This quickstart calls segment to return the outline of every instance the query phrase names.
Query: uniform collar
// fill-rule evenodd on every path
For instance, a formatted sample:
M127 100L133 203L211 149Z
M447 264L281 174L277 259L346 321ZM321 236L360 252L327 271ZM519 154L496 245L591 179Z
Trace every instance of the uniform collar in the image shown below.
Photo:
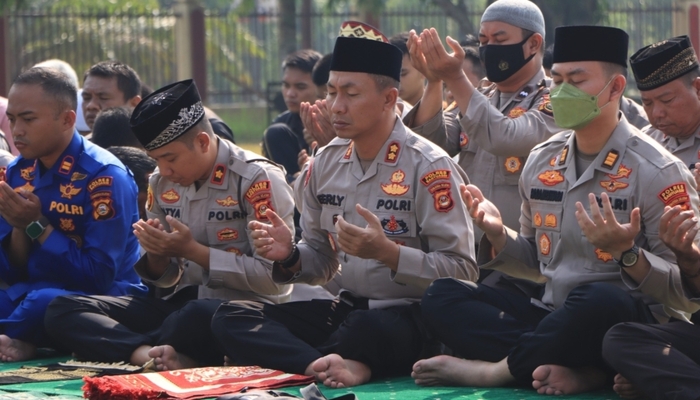
M514 93L511 96L507 101L501 101L499 105L500 112L503 112L512 103L520 103L534 93L536 93L545 80L546 76L543 69L541 67L530 79L526 84L521 87ZM501 92L497 88L495 84L493 84L491 98L495 101L500 101Z
M72 138L68 145L51 168L42 175L39 174L39 161L34 159L34 183L36 188L50 185L53 181L54 175L62 179L69 180L73 172L84 149L84 138L78 132L74 130Z
M353 174L358 180L363 181L369 179L375 175L377 171L377 165L381 164L389 166L393 166L397 165L401 154L405 151L406 140L408 136L405 126L400 118L396 117L395 124L390 135L383 145L370 166L363 173L361 165L352 141L350 141L346 150L340 157L339 163L343 164L348 163L352 164L351 168Z
M576 172L573 166L575 155L575 134L571 134L564 147L560 153L556 156L554 168L559 169L566 168L565 176L572 185L571 189L593 178L594 171L597 170L607 174L616 174L624 157L627 147L628 141L637 136L635 133L636 129L628 122L622 113L620 113L618 123L612 134L591 165L593 169L589 168L580 175L580 178L576 179Z

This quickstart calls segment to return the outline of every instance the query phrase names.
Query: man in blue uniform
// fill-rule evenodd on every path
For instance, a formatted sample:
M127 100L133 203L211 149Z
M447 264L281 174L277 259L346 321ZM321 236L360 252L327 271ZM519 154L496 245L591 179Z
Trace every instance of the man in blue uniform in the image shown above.
M142 294L147 291L132 268L139 256L139 244L131 229L138 218L136 185L130 173L112 154L84 140L74 129L76 114L76 88L64 74L52 69L32 68L16 78L10 90L7 115L10 119L14 141L21 155L7 168L6 181L0 182L0 237L2 248L0 255L0 278L6 285L0 292L0 360L5 361L18 361L34 357L36 346L46 345L43 323L45 309L49 302L58 295L75 293L116 295L129 294Z

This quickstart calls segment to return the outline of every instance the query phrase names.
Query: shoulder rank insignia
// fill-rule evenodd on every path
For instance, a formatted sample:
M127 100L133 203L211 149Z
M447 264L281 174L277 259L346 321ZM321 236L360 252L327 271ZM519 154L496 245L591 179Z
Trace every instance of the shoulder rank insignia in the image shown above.
M387 148L387 152L385 156L385 162L394 163L397 161L399 154L400 150L400 146L398 142L394 141L389 144Z
M604 167L610 170L613 167L619 156L619 152L616 150L610 150L607 154L602 164L602 167Z
M354 143L355 142L350 142L346 151L343 157L343 159L348 160L350 159L352 154Z
M74 159L72 156L68 155L61 160L59 168L58 171L60 174L67 175L69 174L71 170L74 163Z
M393 196L399 196L404 194L408 192L410 185L403 185L402 183L405 178L405 173L401 170L397 170L392 174L391 179L391 183L385 184L381 184L382 190L386 193Z
M560 154L558 165L561 166L565 164L568 156L569 146L570 145L565 145Z
M559 171L555 170L548 170L538 175L538 179L543 183L548 186L554 186L564 181L564 177Z
M214 169L211 179L211 183L217 185L221 185L224 181L226 168L224 164L217 164Z
M78 194L83 189L74 187L72 183L69 183L65 185L60 185L59 189L60 189L62 199L63 198L72 199L72 197Z

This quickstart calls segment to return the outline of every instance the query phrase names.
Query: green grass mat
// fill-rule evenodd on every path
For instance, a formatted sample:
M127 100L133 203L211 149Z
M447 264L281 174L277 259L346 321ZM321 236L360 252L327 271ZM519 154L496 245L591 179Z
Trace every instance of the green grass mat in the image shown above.
M524 389L496 388L491 389L475 388L433 387L422 387L415 385L410 377L373 382L360 386L347 389L331 389L324 386L319 386L324 395L329 398L337 397L347 393L353 393L361 400L536 400L542 400L550 397L537 394L534 390ZM62 400L82 398L82 380L71 380L4 385L0 385L0 400L9 399L35 399L42 398L54 400ZM24 365L31 366L45 365L67 360L70 357L55 357L31 361L12 363L0 363L0 371L6 371L19 368ZM556 396L556 400L617 400L618 396L610 390L574 396ZM292 394L299 395L299 387L280 389Z

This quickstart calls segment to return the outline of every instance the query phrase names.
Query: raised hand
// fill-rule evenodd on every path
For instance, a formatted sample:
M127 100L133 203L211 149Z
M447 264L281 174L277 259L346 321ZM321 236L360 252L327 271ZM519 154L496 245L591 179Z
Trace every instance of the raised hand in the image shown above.
M604 251L612 254L614 258L619 258L621 253L633 247L635 238L641 230L641 220L640 211L638 207L632 210L630 214L630 223L620 224L616 219L607 193L601 193L601 200L603 208L603 213L601 214L595 194L589 193L588 197L590 210L590 217L581 202L576 202L576 218L583 232L590 243Z
M292 251L293 235L292 231L278 215L273 211L268 209L265 214L270 221L269 225L256 220L249 222L248 227L250 231L250 237L254 239L253 244L257 254L270 260L277 261L282 261L289 257Z
M448 36L446 39L448 45L454 52L449 55L443 46L439 36L434 27L423 31L420 35L420 40L421 50L431 75L435 76L438 79L448 82L466 78L462 69L462 66L465 55L464 51L457 41Z
M328 110L326 100L317 100L313 105L307 102L301 103L300 110L300 116L306 132L308 134L316 141L319 147L322 147L328 144L332 139L336 137L336 134L330 121L330 114Z
M427 64L426 59L422 51L421 38L413 29L409 33L409 38L407 44L408 49L412 66L417 70L430 82L434 82L441 81L439 77L431 71Z
M667 206L660 220L659 237L662 242L673 251L679 261L679 265L684 261L696 261L700 258L698 247L694 244L696 236L698 232L698 219L692 210L687 210L683 211L679 205L672 208Z
M354 225L348 222L341 216L339 216L335 226L338 233L338 243L340 247L345 253L365 259L372 259L384 261L391 249L395 249L397 245L387 238L378 217L357 203L356 208L357 213L364 218L367 224L364 228Z
M193 238L189 229L186 225L171 216L166 216L166 220L170 226L170 232L164 229L160 223L156 220L138 221L133 225L134 229L134 233L145 251L154 255L164 257L187 257L188 253L196 243Z
M10 225L17 229L24 230L30 223L39 219L42 215L41 208L41 202L39 198L31 192L23 189L18 193L10 186L5 182L0 182L0 213Z

